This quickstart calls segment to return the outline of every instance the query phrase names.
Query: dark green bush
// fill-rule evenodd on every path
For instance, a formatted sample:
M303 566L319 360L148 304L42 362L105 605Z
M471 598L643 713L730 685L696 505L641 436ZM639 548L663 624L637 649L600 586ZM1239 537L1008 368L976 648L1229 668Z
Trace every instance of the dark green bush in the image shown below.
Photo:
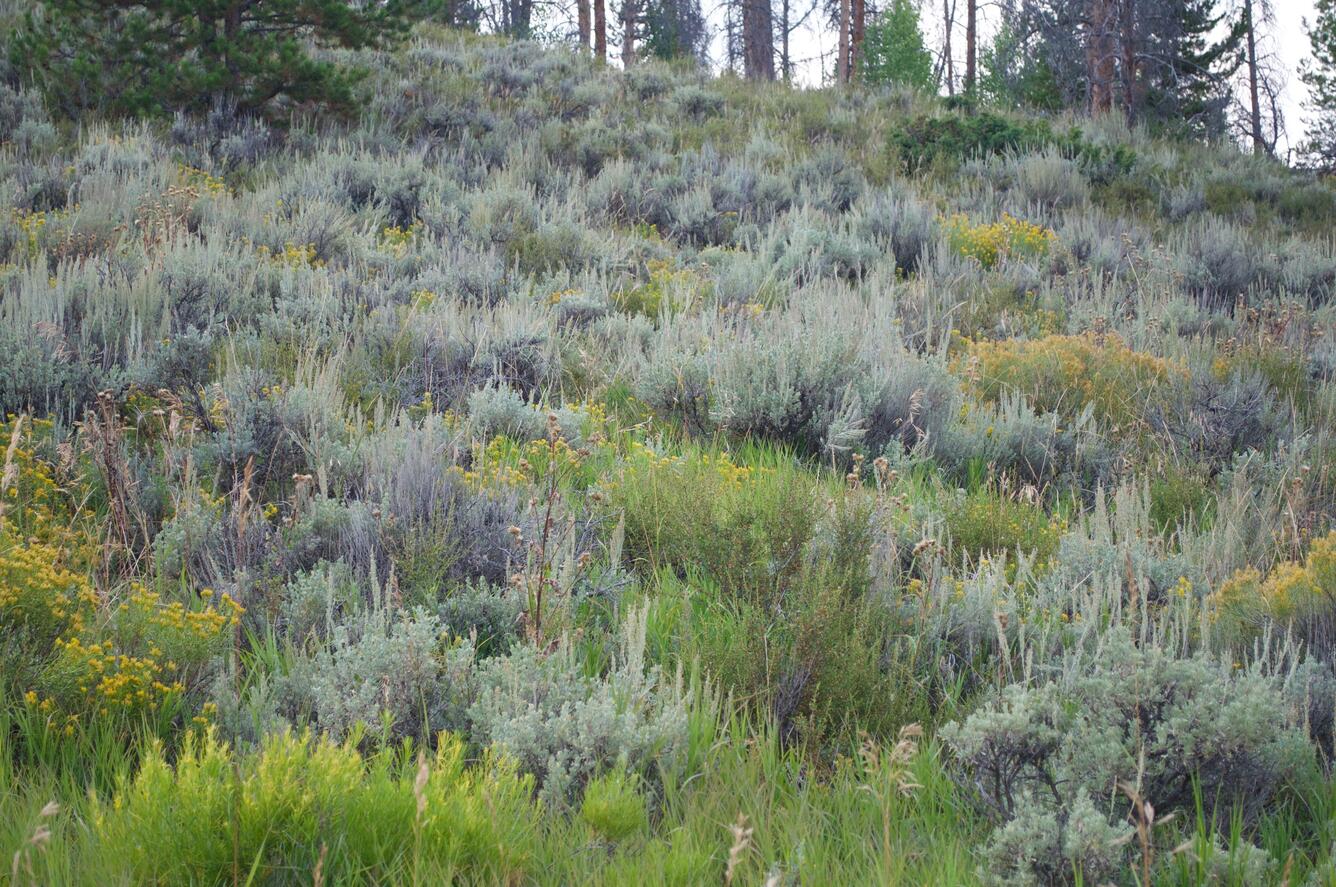
M1097 144L1086 139L1079 128L1073 127L1066 131L1056 131L1043 119L1018 120L987 111L980 111L969 115L920 116L890 134L890 148L899 157L907 172L914 173L924 166L940 163L955 164L969 159L1010 152L1034 152L1048 146L1056 147L1061 154L1078 162L1084 176L1094 185L1107 185L1127 175L1136 161L1136 154L1129 146Z

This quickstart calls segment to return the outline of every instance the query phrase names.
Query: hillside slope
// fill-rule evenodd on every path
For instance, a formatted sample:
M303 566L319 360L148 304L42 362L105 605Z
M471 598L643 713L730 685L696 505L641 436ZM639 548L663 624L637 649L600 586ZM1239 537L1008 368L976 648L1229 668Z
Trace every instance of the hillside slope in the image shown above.
M1330 877L1336 574L1336 190L1225 145L1159 142L1115 119L1047 119L959 109L911 92L763 87L652 63L622 73L563 52L423 29L400 51L339 56L371 69L357 121L295 119L288 127L218 111L168 124L52 119L35 95L0 85L0 446L0 849L28 883L445 883L1134 883L1149 865L1155 883L1322 883ZM1140 801L1177 817L1138 844Z

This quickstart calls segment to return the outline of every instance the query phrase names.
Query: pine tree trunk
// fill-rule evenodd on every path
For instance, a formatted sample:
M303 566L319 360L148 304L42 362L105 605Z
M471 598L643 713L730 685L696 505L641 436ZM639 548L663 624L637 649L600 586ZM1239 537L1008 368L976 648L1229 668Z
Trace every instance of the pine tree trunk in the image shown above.
M628 69L634 65L636 56L635 40L636 36L636 24L638 13L636 5L632 0L623 0L621 13L623 33L622 40L622 61L624 69Z
M1112 106L1112 83L1115 66L1109 32L1109 0L1088 0L1087 34L1086 51L1087 73L1089 82L1090 112L1094 114L1108 111Z
M1123 94L1124 111L1128 120L1132 121L1136 119L1139 102L1138 69L1138 51L1136 29L1136 0L1120 0L1120 18Z
M748 79L763 80L775 80L774 57L773 26L772 12L768 0L742 0L743 10L744 73Z
M588 51L590 43L590 5L589 0L577 0L577 15L578 37L579 46L582 53Z
M955 96L954 61L952 55L952 35L954 28L954 5L951 0L943 0L944 41L943 52L943 68L947 91L949 96Z
M593 0L594 6L594 58L600 62L605 62L607 58L606 17L606 0Z
M967 94L972 94L975 90L977 71L977 0L967 0L966 21L966 66L964 90Z
M1250 126L1254 154L1270 153L1270 149L1265 140L1262 130L1258 59L1257 60L1255 21L1253 9L1255 0L1245 0L1244 12L1245 16L1247 59L1250 99Z
M791 0L781 0L780 10L781 18L781 49L780 53L781 63L780 74L786 82L790 80L792 75L792 63L790 51L790 43L791 29L790 25L791 11Z
M850 0L840 0L840 25L836 71L838 82L847 83L849 79L849 68L848 64L850 52Z

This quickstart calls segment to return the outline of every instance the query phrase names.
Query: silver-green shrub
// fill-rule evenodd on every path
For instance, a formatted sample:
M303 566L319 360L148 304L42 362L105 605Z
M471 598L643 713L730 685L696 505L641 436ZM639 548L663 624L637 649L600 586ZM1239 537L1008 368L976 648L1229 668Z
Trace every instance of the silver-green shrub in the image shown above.
M359 723L371 731L388 722L390 736L426 740L442 730L462 730L474 652L467 641L453 641L446 637L437 618L422 611L393 617L383 609L373 609L351 622L337 627L327 647L293 662L283 693L290 716L300 719L307 715L323 731L342 739Z
M687 699L679 674L676 680L644 665L644 615L631 616L616 667L604 678L589 678L566 646L548 654L528 644L515 648L511 653L483 661L476 670L477 694L468 711L472 739L500 748L538 778L542 798L560 806L573 802L590 778L614 763L652 774L673 766L686 741Z
M1079 871L1088 882L1107 876L1129 854L1123 822L1128 806L1123 785L1154 805L1160 817L1177 810L1191 816L1198 799L1209 811L1219 807L1226 822L1231 808L1251 822L1312 752L1301 731L1292 724L1276 678L1203 654L1180 658L1157 643L1138 645L1127 630L1110 629L1093 650L1069 652L1052 675L1041 674L1032 683L1011 685L973 714L942 731L958 760L958 776L998 824L986 848L988 873L1001 883L1069 884Z

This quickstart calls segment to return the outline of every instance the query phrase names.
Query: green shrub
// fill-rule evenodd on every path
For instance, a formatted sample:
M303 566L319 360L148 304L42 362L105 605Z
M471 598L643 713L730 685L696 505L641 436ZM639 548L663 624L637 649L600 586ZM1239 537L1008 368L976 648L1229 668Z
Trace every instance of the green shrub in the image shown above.
M14 39L12 51L34 63L43 74L41 84L56 104L74 110L87 104L124 113L169 113L185 109L202 110L222 86L244 110L263 110L280 93L297 100L348 104L355 76L327 60L310 56L301 40L307 34L323 45L357 48L379 45L398 32L398 23L392 10L352 10L335 2L303 5L270 1L226 18L226 26L167 3L142 3L121 12L121 17L103 16L76 3L46 0L42 16L31 16ZM75 80L97 86L90 91L70 88Z
M1220 216L1227 217L1239 215L1252 208L1251 195L1244 185L1236 180L1213 180L1207 183L1204 189L1204 198L1207 209Z
M766 611L744 604L716 608L703 601L694 604L686 653L697 658L722 690L747 703L750 710L774 724L783 742L805 746L811 753L822 754L855 737L860 729L883 736L911 718L917 700L897 680L906 677L886 667L884 643L891 626L883 609L816 582L793 589L783 611Z
M1277 681L1254 668L1239 670L1206 654L1182 659L1154 644L1137 646L1125 630L1111 629L1094 652L1071 652L1056 676L1027 685L1012 685L974 714L942 731L959 759L961 785L972 786L998 825L987 847L988 867L999 880L1071 884L1076 877L1092 880L1108 877L1126 863L1131 826L1122 819L1120 798L1124 784L1153 804L1158 818L1174 812L1191 817L1198 801L1209 810L1238 810L1246 822L1256 821L1266 803L1312 753L1301 732L1293 727Z
M580 817L602 837L613 842L620 842L643 831L647 824L646 800L638 793L636 779L621 768L613 768L603 775L592 780L586 785L580 809Z
M922 165L939 161L956 162L1003 152L1038 148L1053 138L1050 126L1042 121L1018 121L989 112L968 115L920 116L891 134L890 144L911 173Z
M336 628L327 647L293 662L283 684L288 710L295 721L308 717L326 734L340 740L361 728L378 728L388 723L391 738L411 737L424 742L441 730L463 728L468 679L475 654L467 639L454 644L444 636L440 623L432 616L420 611L392 620L382 613L369 612Z
M1208 511L1212 502L1212 490L1202 478L1195 473L1167 465L1150 480L1149 492L1151 505L1150 516L1155 526L1165 533L1173 533L1183 522L1191 520L1202 522L1208 518Z
M681 575L701 574L714 580L728 596L751 601L773 600L800 569L802 550L811 536L817 517L814 480L782 456L759 460L757 465L739 464L728 452L688 449L683 456L664 456L636 443L607 489L611 504L624 514L626 553L632 563L651 574L667 568Z
M1065 523L1046 514L1041 506L981 489L947 501L943 506L944 528L949 541L949 551L957 563L977 563L981 557L999 554L1012 559L1017 553L1034 555L1040 564L1045 564L1056 555Z
M528 644L514 648L509 654L484 660L475 671L476 696L468 711L471 738L479 744L496 748L517 762L524 772L534 774L545 801L561 810L576 801L587 782L614 764L656 778L675 769L687 737L687 700L683 686L644 664L643 624L630 630L642 634L623 645L617 667L604 678L593 679L583 674L567 647L547 655Z
M1277 210L1282 217L1289 222L1309 230L1320 230L1331 224L1336 215L1336 194L1326 185L1317 183L1287 184L1282 190L1277 200Z
M188 738L180 755L170 763L160 747L151 748L135 776L124 778L110 801L92 801L92 830L103 847L116 849L99 855L105 878L143 883L222 883L232 879L237 868L262 882L283 878L283 872L322 870L332 882L370 876L380 880L503 882L523 878L532 858L531 843L539 827L538 809L531 801L532 781L493 756L468 766L464 744L448 735L421 765L398 764L391 754L364 760L354 749L321 739L284 733L271 736L253 754L234 753L211 736Z
M910 173L935 162L957 163L966 160L1009 152L1031 152L1049 145L1056 146L1061 153L1078 161L1094 184L1104 184L1130 172L1136 158L1131 148L1122 144L1098 144L1085 138L1081 131L1075 127L1065 132L1055 132L1047 121L1040 119L1021 120L1005 117L989 111L947 116L920 116L890 134L890 145Z

